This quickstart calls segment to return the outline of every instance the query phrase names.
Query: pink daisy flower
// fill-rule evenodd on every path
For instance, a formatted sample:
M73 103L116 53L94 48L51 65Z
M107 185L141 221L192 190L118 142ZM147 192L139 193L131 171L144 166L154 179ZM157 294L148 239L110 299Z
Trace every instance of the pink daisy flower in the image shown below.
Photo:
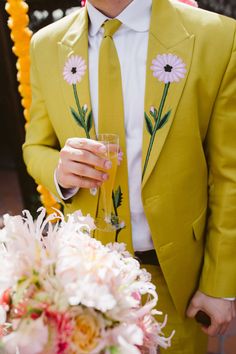
M75 84L81 81L84 75L87 68L85 61L82 57L73 55L66 61L63 71L63 76L65 80L69 85Z
M158 55L154 60L153 58L151 69L153 72L153 76L157 78L160 81L165 83L165 84L174 82L178 82L185 77L186 71L186 64L180 58L175 55L171 54L164 54L162 55Z

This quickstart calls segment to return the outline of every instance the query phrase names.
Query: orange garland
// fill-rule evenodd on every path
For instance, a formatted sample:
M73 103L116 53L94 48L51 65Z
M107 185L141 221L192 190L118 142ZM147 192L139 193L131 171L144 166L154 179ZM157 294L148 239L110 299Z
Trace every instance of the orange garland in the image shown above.
M10 15L8 21L8 26L11 31L10 35L14 45L12 49L17 58L17 63L16 65L18 73L17 74L17 79L19 83L18 90L22 98L21 103L24 109L24 115L26 122L26 128L29 121L29 110L31 103L30 71L30 55L29 57L30 40L32 35L32 31L28 27L29 21L28 10L29 8L27 4L24 0L7 0L5 8L8 14ZM53 208L60 209L60 205L55 199L50 192L44 187L40 185L37 187L37 191L41 194L40 197L41 202L46 209L48 214L50 214L56 210L51 209Z

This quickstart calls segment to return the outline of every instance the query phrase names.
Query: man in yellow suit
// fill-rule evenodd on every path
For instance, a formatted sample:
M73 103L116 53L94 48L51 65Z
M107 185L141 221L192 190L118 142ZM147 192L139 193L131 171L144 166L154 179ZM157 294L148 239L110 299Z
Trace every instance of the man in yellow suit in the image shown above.
M159 308L169 315L166 334L176 329L171 348L165 353L186 354L206 354L206 334L211 335L223 334L235 313L234 302L229 299L236 296L236 67L235 36L236 24L234 20L174 1L162 0L88 0L86 7L39 31L33 38L31 48L31 79L33 96L30 121L23 150L29 173L35 178L36 182L45 185L64 205L66 215L80 208L84 214L89 213L95 217L98 209L98 197L95 192L108 178L111 162L104 157L104 145L96 140L96 133L116 133L120 136L123 159L117 174L118 181L113 196L114 212L124 227L115 234L97 232L95 236L105 242L114 241L116 236L119 242L125 242L129 250L134 253L152 274L159 294ZM205 312L210 318L211 325L199 325L194 318L199 311Z

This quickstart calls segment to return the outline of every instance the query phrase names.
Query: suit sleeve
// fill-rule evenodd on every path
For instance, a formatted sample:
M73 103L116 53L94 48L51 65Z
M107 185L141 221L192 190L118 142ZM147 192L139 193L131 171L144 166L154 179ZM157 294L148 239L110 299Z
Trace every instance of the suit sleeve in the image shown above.
M37 68L35 49L35 37L33 37L31 43L30 55L31 59L31 68L30 72L31 76L32 102L30 112L30 121L26 130L26 139L23 148L23 156L29 173L35 180L37 184L41 184L45 187L58 198L59 198L54 182L54 171L57 165L59 158L59 144L55 133L50 121L41 88L39 74Z
M200 282L200 290L210 296L219 297L235 297L236 293L236 52L235 35L234 42L227 67L223 77L222 81L215 104L208 130L206 141L206 152L209 174L209 184L208 188L209 198L209 213L206 234L206 241L204 261Z

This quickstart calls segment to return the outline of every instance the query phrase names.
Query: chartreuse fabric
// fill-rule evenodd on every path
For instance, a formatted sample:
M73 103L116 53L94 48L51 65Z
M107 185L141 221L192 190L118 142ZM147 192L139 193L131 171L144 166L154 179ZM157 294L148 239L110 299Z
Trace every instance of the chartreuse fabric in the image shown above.
M99 113L98 130L100 134L108 133L113 134L117 134L119 137L119 142L121 151L126 152L126 147L124 113L121 74L119 59L112 37L119 28L121 24L120 20L114 19L104 22L104 37L101 43L99 54L99 96ZM132 249L130 213L129 204L128 178L127 163L127 157L125 153L123 159L117 171L115 184L112 197L113 201L113 206L112 221L116 221L115 225L123 223L124 227L118 230L113 234L101 232L97 232L96 236L101 238L103 242L117 241L121 242L125 242L130 250ZM101 203L99 203L99 209L102 208ZM114 216L118 219L114 220Z
M147 60L145 104L143 138L143 169L146 160L151 139L151 149L142 182L142 200L155 247L168 288L178 313L184 316L187 305L192 295L197 288L209 295L219 297L234 297L236 293L236 170L236 118L236 86L235 21L212 13L167 0L153 0ZM76 107L72 88L63 78L62 74L65 63L71 55L78 55L88 62L88 21L86 7L39 31L33 38L31 47L32 69L31 78L33 93L31 112L31 122L28 128L24 148L24 156L29 172L37 182L46 186L53 194L57 195L53 177L59 158L59 151L69 137L86 137L85 132L72 117L70 107ZM162 54L175 55L185 63L186 71L184 78L169 85L167 94L163 100L165 83L158 80L151 69L153 59ZM66 214L78 209L95 216L97 209L97 197L92 196L88 190L80 189L70 202L64 202ZM77 87L80 103L91 110L89 90L89 73L88 69ZM132 251L131 234L126 234L124 229L119 235L119 241L128 243L128 249ZM94 125L90 132L91 137L95 137ZM159 117L151 117L151 113L159 112Z

